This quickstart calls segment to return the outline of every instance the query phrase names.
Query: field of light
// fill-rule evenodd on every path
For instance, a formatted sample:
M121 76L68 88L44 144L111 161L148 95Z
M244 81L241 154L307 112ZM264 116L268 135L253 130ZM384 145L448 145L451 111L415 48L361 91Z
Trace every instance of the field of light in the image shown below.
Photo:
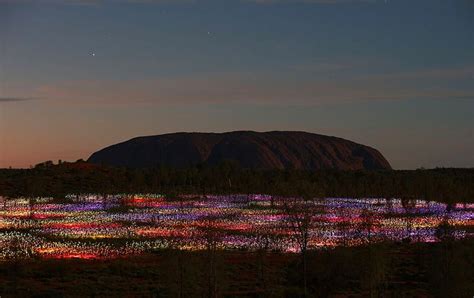
M397 199L353 199L331 198L308 201L286 198L274 198L266 195L184 196L178 199L170 200L158 195L116 195L112 196L86 195L69 195L66 202L56 203L52 198L25 198L12 200L0 199L0 261L18 258L75 258L92 259L125 257L167 248L191 250L209 249L248 250L262 249L287 252L299 252L298 242L301 223L308 230L308 249L332 248L339 245L352 246L381 241L413 241L434 242L449 236L451 240L474 236L474 204L458 204L449 209L445 204L418 200L407 203Z

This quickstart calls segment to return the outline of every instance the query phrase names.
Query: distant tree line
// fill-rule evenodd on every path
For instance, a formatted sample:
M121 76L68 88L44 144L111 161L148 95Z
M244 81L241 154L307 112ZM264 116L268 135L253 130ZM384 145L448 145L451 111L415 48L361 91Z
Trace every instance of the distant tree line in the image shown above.
M141 169L95 165L80 161L73 163L62 162L56 165L49 161L28 169L0 169L0 195L7 197L34 196L52 196L59 197L72 193L158 193L172 195L188 193L193 194L262 193L279 196L320 197L378 197L434 200L449 203L459 202L470 203L474 202L474 169L445 168L410 170L349 171L329 170L312 171L294 170L271 170L243 168L233 161L225 161L216 166L199 165L185 168L172 168L163 166Z

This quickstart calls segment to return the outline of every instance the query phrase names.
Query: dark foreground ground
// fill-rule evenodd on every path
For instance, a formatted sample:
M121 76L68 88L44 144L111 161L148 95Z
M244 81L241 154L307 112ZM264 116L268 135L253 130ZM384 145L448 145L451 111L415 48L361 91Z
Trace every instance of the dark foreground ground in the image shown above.
M0 297L66 297L73 296L110 297L303 297L305 293L299 255L272 253L224 252L215 251L193 252L173 251L169 250L140 257L112 260L22 260L0 263ZM455 242L379 244L367 247L343 248L313 252L308 255L307 297L474 297L474 239Z

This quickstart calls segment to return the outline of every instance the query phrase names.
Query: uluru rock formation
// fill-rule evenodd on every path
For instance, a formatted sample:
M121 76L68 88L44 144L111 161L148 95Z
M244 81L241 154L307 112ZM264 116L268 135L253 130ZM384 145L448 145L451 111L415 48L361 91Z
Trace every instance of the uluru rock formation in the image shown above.
M224 133L175 133L152 136L139 137L107 147L92 154L88 160L89 162L116 166L135 167L152 167L162 165L177 167L183 167L203 163L213 165L225 160L233 160L239 162L241 166L251 168L276 169L303 169L308 170L331 169L347 170L374 169L391 169L390 165L380 152L373 148L340 138L304 132L276 131L268 132L236 131Z

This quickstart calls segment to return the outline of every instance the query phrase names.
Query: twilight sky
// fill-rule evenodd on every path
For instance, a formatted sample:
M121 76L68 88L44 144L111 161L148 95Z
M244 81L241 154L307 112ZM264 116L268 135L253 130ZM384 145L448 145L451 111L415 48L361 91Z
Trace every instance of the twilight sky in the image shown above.
M137 136L179 131L284 130L300 130L342 137L378 148L396 169L444 166L474 168L474 1L467 0L203 0L0 0L0 167L27 167L46 160L67 160L86 159L96 149Z

